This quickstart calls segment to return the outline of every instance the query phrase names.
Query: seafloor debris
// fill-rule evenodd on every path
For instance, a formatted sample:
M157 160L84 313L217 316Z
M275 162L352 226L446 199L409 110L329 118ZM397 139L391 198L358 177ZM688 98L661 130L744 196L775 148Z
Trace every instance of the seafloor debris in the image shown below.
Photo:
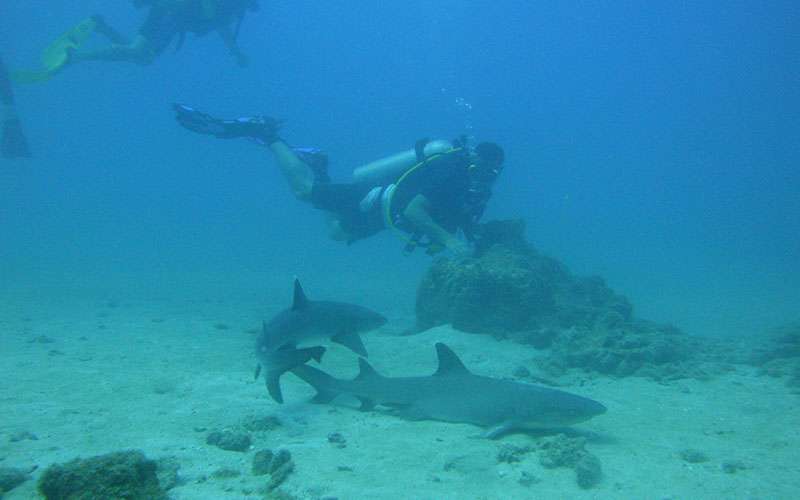
M687 448L689 449L684 449L679 452L679 457L683 460L689 463L694 463L692 464L707 462L709 459L707 455L703 452L699 450L695 449Z
M28 440L38 440L38 438L35 434L31 432L26 430L21 430L23 431L18 431L12 434L9 438L9 442L18 442Z
M588 452L583 454L574 467L576 475L576 481L579 486L584 489L589 489L599 483L602 478L602 469L599 459L594 455Z
M275 454L270 465L270 479L267 485L267 489L270 491L274 490L280 486L294 470L295 465L290 453L288 450L282 449Z
M505 444L499 447L497 458L497 463L510 463L521 462L525 455L533 451L533 448L529 446L518 446L510 444Z
M341 433L337 432L333 432L328 434L327 439L329 443L338 448L344 448L347 446L345 437Z
M565 467L574 468L576 475L576 482L581 488L588 489L599 483L602 478L602 467L598 458L585 449L586 439L582 437L568 437L562 433L555 436L541 439L538 450L540 462L545 468Z
M722 471L728 474L734 474L738 472L750 469L751 467L744 462L740 460L725 460L719 465Z
M167 498L167 490L160 485L157 473L158 463L146 458L142 451L131 450L110 453L85 459L76 459L66 463L53 465L45 470L38 482L38 489L47 500L79 498L123 498L133 500L155 500Z
M527 471L522 471L518 480L518 483L522 486L529 487L542 481L531 473Z
M278 470L288 463L292 461L291 453L285 449L280 449L274 456L270 464L270 473L273 474Z
M268 449L258 451L253 458L252 467L252 471L253 475L262 475L271 474L266 487L268 491L272 491L279 487L288 477L294 470L295 465L290 452L288 450L282 449L275 452Z
M265 475L270 472L270 468L274 455L272 451L268 449L258 451L254 456L252 463L252 475Z
M208 434L206 441L207 444L212 445L224 450L231 451L244 452L250 449L252 441L249 434L236 432L227 430L221 431L214 431Z
M266 432L274 430L283 426L281 421L278 417L271 415L259 416L251 415L242 419L240 426L245 430L251 432Z

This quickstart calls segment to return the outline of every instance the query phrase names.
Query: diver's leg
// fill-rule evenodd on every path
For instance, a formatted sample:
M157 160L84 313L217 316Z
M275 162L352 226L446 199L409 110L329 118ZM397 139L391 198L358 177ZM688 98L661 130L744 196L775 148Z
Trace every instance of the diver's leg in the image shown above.
M334 241L347 242L352 239L351 235L343 228L341 220L337 214L330 212L325 212L325 222L328 229L328 237Z
M283 140L278 140L269 144L269 148L275 159L282 174L288 183L295 197L302 201L310 201L314 182L314 175L311 167L300 159L297 155Z
M312 198L312 194L314 189L315 175L313 170L308 164L301 160L295 152L283 140L277 140L269 145L270 152L272 152L282 174L287 181L295 197L299 200L317 205ZM336 241L347 242L351 240L351 236L343 227L340 217L337 213L321 207L316 207L323 211L329 238Z
M100 34L107 38L113 45L128 45L131 43L130 39L122 34L107 23L102 15L96 14L91 17L95 23L95 32Z
M29 157L30 153L26 137L23 133L19 119L16 112L14 96L7 70L3 62L2 58L0 58L0 155L4 158L12 158Z
M147 39L138 34L132 43L120 45L115 44L106 48L85 52L73 52L70 56L70 62L89 61L99 61L128 62L143 65L150 64L154 59L154 53L151 49Z

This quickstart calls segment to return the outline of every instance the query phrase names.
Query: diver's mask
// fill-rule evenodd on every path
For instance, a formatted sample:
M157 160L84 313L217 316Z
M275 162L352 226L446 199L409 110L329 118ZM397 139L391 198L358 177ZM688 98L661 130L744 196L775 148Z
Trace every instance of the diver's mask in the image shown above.
M480 183L491 185L493 184L502 172L503 168L502 164L492 165L479 157L475 156L468 167L471 179Z

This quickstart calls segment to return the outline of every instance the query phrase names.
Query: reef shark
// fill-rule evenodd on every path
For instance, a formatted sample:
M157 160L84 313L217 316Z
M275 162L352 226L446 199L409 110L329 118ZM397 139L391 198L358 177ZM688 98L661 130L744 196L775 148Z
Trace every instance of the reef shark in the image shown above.
M432 376L388 378L378 374L365 359L359 358L360 372L353 380L337 379L318 369L305 365L294 368L292 372L315 388L317 393L311 402L328 403L341 394L352 395L360 401L362 410L369 410L379 405L395 408L398 416L412 420L433 420L477 425L488 429L484 436L493 439L515 429L548 429L565 427L585 421L606 412L605 406L593 400L562 391L530 384L475 375L468 370L454 352L443 343L437 343L438 369Z
M360 356L367 357L367 352L358 334L378 328L386 323L386 318L378 313L357 305L339 302L308 300L298 280L294 280L293 306L278 313L268 322L263 322L262 331L256 342L256 355L259 362L255 375L256 379L264 365L267 390L275 401L282 403L283 399L279 381L281 375L285 372L314 359L319 363L326 349L322 346L300 347L303 345L327 339L345 346Z

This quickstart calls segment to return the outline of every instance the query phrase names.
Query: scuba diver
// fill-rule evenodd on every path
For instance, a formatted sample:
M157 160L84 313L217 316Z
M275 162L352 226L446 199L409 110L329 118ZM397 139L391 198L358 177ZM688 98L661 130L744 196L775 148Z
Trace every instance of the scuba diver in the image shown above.
M430 256L447 249L459 256L470 252L469 244L474 242L474 230L491 196L491 189L503 168L504 150L495 143L483 142L472 148L468 147L464 137L452 142L419 140L414 148L357 168L352 183L333 183L327 173L327 155L317 150L305 148L292 148L278 135L280 122L272 118L260 116L225 120L217 118L182 104L174 104L174 109L178 123L190 131L225 139L250 138L270 150L295 197L326 213L332 239L350 244L373 235L387 228L394 229L406 242L404 253L410 253L417 247L425 247ZM464 239L459 238L459 232L463 233Z
M148 7L149 11L136 36L131 41L109 25L100 14L84 20L62 35L45 48L41 56L43 69L31 71L20 71L15 73L15 79L24 83L32 83L47 80L67 66L83 61L118 61L146 65L150 64L168 48L173 41L177 39L177 49L181 48L187 33L203 36L213 31L217 32L239 66L247 66L248 58L240 49L237 43L238 34L247 11L259 10L258 0L132 0L136 8ZM82 44L94 33L100 34L111 42L110 46L94 50L81 51Z
M30 153L25 135L22 130L21 124L16 111L14 97L9 76L3 61L2 57L0 57L0 119L2 122L2 127L0 141L0 156L8 159L30 157Z

